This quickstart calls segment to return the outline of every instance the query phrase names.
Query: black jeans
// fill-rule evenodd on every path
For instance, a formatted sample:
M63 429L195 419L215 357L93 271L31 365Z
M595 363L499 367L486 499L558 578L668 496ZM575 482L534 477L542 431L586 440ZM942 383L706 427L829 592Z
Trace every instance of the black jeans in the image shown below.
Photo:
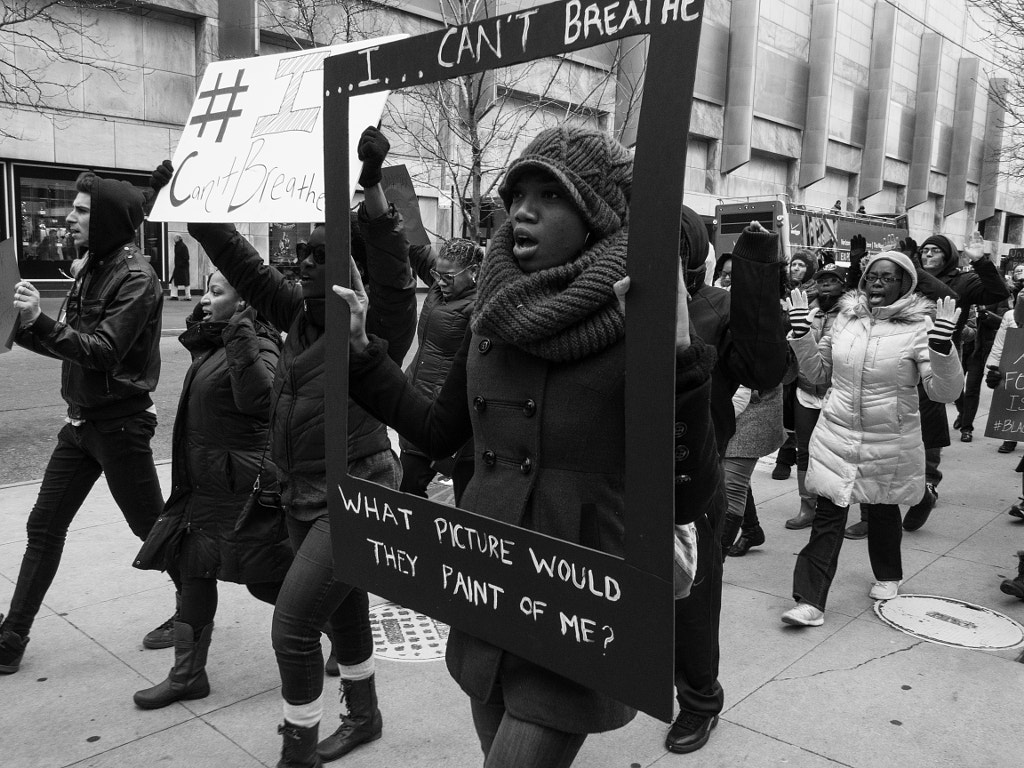
M794 573L793 596L796 601L808 603L821 610L825 610L829 589L836 572L849 510L848 506L840 507L827 498L819 495L809 541L798 555ZM899 506L891 504L861 504L862 511L867 513L868 527L868 549L870 562L876 581L902 581L902 568L900 547L902 535L902 520Z
M289 704L298 705L310 703L319 698L323 690L324 662L320 642L321 628L329 622L337 660L340 665L353 666L368 660L373 652L373 641L368 612L368 596L366 591L335 580L329 516L326 509L312 520L298 520L289 515L288 529L295 556L279 592L273 617L272 640L282 682L281 695ZM395 488L400 484L400 466L393 452L387 450L350 464L349 471L354 475Z
M974 428L974 421L979 407L981 389L985 373L985 361L988 353L982 355L977 352L964 362L964 368L966 377L964 390L956 401L956 406L961 418L961 431L973 432Z
M485 757L484 768L519 768L523 766L534 768L567 768L571 765L588 735L560 731L550 727L517 719L506 711L503 705L482 703L471 699L471 707L474 724Z
M698 539L698 562L694 582L689 596L675 601L675 632L674 679L677 698L681 709L709 717L719 714L724 706L724 693L718 679L720 653L719 638L723 572L721 534L726 510L726 499L724 491L716 501L708 515L696 520Z
M87 422L78 427L66 424L58 434L58 441L46 468L38 496L27 522L27 544L5 627L23 636L27 636L59 566L69 527L101 473L105 475L109 489L133 533L144 541L164 504L150 445L157 423L156 415L148 412L141 412L130 416L108 420Z

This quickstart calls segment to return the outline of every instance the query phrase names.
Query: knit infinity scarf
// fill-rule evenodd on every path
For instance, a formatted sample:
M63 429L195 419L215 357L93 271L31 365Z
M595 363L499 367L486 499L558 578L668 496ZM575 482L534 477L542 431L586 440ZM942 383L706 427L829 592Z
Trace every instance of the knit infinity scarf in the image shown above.
M579 360L602 350L621 339L625 331L624 317L613 290L614 283L626 275L627 232L624 228L601 240L569 263L532 273L523 273L513 255L512 221L507 221L496 233L481 269L474 314L471 324L475 333L494 335L538 357L555 362Z

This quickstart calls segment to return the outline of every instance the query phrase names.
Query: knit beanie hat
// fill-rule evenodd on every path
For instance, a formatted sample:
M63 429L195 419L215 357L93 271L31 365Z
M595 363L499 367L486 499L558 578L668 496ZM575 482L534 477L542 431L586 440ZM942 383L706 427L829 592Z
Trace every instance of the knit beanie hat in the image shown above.
M627 225L633 166L632 153L610 135L602 131L572 126L561 126L543 130L509 166L498 191L508 211L512 201L512 187L525 171L538 168L553 176L564 189L593 234L600 239Z

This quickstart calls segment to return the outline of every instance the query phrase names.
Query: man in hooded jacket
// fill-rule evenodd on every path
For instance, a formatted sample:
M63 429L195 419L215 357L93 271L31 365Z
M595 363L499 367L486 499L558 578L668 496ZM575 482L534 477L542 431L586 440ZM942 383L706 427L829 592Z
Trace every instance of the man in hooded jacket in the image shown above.
M711 415L720 456L736 430L732 396L740 385L762 390L777 386L785 374L787 359L787 323L780 307L781 263L777 235L760 229L747 228L734 246L731 290L705 285L705 263L709 248L707 229L698 214L684 205L681 212L680 257L687 269L687 288L690 294L689 315L691 332L717 348L717 362L712 372ZM680 711L666 739L665 747L675 753L693 752L705 745L724 705L724 692L718 680L722 569L721 531L727 506L723 489L708 515L698 520L698 565L690 595L675 602L675 682Z
M101 473L133 533L144 541L164 504L150 445L158 421L151 395L159 380L162 291L159 279L135 243L136 232L155 193L170 177L163 165L151 176L149 190L86 172L76 179L77 194L66 222L80 256L72 268L76 277L57 320L41 312L39 292L26 280L17 284L13 302L21 318L15 341L33 352L61 360L61 394L68 406L65 421L48 464L36 502L27 521L27 545L6 621L0 617L0 673L11 674L18 670L33 622L58 568L70 524Z

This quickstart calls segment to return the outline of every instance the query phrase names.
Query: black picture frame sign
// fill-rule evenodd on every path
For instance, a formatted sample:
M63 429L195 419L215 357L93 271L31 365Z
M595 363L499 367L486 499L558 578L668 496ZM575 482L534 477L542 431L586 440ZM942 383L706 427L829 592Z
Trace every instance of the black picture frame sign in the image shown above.
M675 319L681 205L691 104L704 1L666 0L563 0L330 58L325 62L325 161L328 284L348 284L348 97L376 90L402 88L566 53L634 35L649 34L646 77L635 152L627 263L631 280L626 319L626 387L625 546L623 559L368 482L347 475L348 306L340 300L327 302L327 368L326 415L329 504L337 578L447 623L668 722L673 714L673 587Z
M1024 328L1008 328L1006 332L999 368L1001 379L1000 383L993 392L992 400L984 436L1002 440L1015 441L1024 440Z

